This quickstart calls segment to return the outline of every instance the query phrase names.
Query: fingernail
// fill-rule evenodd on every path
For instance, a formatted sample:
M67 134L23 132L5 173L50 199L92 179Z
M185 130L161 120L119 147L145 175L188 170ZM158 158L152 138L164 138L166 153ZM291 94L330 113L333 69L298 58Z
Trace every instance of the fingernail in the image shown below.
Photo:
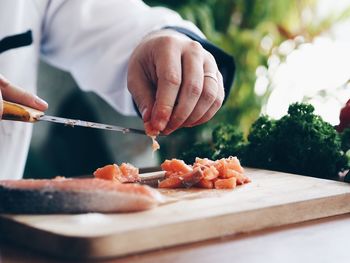
M142 119L146 119L145 118L147 112L147 108L144 108L141 113L142 117Z
M158 128L161 132L162 131L166 128L167 123L168 122L164 120L160 120L158 123Z
M39 105L40 106L46 107L46 108L48 107L48 103L39 97L35 95L35 103Z

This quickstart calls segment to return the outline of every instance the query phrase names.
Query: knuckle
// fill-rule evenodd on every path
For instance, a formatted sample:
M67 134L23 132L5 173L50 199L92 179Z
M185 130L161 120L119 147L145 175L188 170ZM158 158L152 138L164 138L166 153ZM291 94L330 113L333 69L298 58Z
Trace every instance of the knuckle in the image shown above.
M191 82L186 85L186 87L188 92L190 96L198 97L200 96L202 92L202 88L198 82Z
M199 58L203 56L203 47L199 43L195 41L191 41L186 48L186 53L191 54L189 55L194 56Z
M203 98L206 102L210 103L214 102L217 97L217 93L211 89L206 89L203 93Z
M204 52L206 52L206 56L208 60L209 61L214 64L216 64L216 62L215 58L210 52L206 51Z
M222 106L223 101L224 100L220 98L216 98L213 104L214 108L218 109L219 108Z
M156 116L156 117L160 119L169 120L173 107L168 105L162 104L158 104L156 107L156 112L155 110Z
M174 129L181 125L185 120L186 119L182 116L178 114L174 114L171 119L171 122L169 124L170 128Z
M163 80L168 84L176 86L180 86L181 84L181 75L174 71L167 71L163 76Z
M174 37L170 36L161 36L159 37L157 42L159 47L169 46L171 45L176 41Z
M203 49L202 45L198 42L196 41L190 41L189 43L189 47L193 50L198 51L202 51Z

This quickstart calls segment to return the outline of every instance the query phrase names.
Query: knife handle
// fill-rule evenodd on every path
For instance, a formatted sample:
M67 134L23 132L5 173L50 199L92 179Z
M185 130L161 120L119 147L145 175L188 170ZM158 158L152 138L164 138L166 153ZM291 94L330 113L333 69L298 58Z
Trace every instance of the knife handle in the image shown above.
M6 101L3 101L3 113L1 119L6 120L18 121L27 122L33 122L31 123L38 121L39 118L44 115L44 112L39 111L32 108L15 103L10 102Z

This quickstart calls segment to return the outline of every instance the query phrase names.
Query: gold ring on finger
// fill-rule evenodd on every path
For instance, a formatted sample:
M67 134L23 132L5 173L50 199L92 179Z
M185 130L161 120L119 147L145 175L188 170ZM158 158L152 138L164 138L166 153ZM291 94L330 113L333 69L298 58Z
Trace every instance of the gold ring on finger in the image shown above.
M209 72L205 72L204 74L204 78L207 77L212 79L217 83L218 83L218 79L216 73Z

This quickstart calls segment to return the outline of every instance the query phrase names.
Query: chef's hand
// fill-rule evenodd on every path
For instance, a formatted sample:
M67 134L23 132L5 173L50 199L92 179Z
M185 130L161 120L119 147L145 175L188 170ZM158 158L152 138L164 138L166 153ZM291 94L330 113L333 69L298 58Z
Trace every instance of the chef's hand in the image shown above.
M8 101L11 102L18 103L23 105L28 106L41 111L45 111L48 107L48 104L43 100L35 95L34 95L19 88L14 86L0 74L0 121L3 111L3 99Z
M222 75L219 71L213 56L208 52L197 42L193 41L186 36L171 30L161 30L146 37L134 51L129 62L128 73L128 87L141 114L144 122L151 121L152 127L166 135L182 127L190 127L201 124L210 120L220 108L224 99L224 92Z

